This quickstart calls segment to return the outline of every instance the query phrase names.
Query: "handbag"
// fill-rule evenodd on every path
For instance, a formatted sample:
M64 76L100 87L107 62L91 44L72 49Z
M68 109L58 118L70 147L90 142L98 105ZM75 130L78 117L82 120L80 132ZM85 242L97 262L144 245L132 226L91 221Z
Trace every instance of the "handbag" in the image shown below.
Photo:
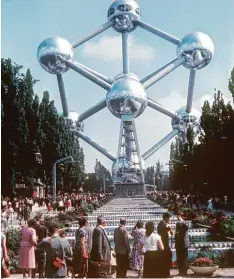
M9 278L10 276L9 263L4 261L4 259L2 263L1 274L1 278Z
M58 269L59 269L63 268L66 264L64 260L60 259L59 257L53 256L52 265ZM51 243L52 238L51 240L51 237L49 241L52 251L52 255L54 255L54 253Z
M59 258L57 257L55 257L52 262L52 265L57 268L60 269L65 266L65 262Z
M94 261L90 260L89 264L100 272L101 271L109 271L110 267L111 267L110 263L103 261Z

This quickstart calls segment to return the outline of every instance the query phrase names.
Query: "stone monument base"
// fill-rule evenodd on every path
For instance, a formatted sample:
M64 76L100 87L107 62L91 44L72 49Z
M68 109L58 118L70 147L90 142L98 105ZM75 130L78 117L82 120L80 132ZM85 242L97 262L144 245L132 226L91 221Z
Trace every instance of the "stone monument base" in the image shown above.
M131 197L140 196L142 197L146 195L145 186L144 184L115 184L115 193L116 197Z

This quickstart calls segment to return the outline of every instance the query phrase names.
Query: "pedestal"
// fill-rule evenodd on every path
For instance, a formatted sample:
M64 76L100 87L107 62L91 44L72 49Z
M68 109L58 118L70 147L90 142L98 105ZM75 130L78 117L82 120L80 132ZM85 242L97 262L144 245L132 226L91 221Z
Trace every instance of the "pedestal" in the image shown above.
M115 184L115 189L116 197L130 197L141 196L141 197L145 196L145 188L144 184Z

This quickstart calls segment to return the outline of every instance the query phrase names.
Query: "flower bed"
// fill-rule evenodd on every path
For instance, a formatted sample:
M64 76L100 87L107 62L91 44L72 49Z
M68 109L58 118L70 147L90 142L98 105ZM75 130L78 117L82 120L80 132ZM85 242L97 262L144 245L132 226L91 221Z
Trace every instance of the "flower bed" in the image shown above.
M214 263L213 260L210 259L205 257L203 259L202 257L200 258L195 259L195 260L192 264L191 262L191 266L204 267L209 267L218 265Z
M231 217L227 218L224 213L219 212L215 214L208 212L203 212L195 221L200 224L208 226L210 226L213 234L220 234L221 236L234 238L234 217Z

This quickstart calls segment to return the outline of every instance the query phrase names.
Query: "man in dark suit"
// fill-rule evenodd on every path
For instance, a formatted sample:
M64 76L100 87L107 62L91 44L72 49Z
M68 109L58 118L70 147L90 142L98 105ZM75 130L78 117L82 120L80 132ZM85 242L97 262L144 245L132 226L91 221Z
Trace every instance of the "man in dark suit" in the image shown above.
M162 277L170 277L170 273L171 263L172 253L169 244L169 232L172 236L173 233L171 227L169 226L171 215L168 213L164 213L163 216L163 220L159 222L157 229L163 243L164 247L163 258L164 258L163 262L166 264L164 264L164 268L162 271Z
M39 274L39 278L43 278L43 274L44 270L45 260L44 251L38 247L37 246L35 250L35 254L36 266ZM37 216L33 219L35 219L37 223L35 224L34 228L36 231L36 235L38 239L38 244L45 238L47 237L47 228L44 226L40 224L41 218L38 216ZM36 268L35 270L34 268L32 277L35 278Z
M184 222L181 216L179 215L177 216L178 220L178 221L176 225L175 242L176 253L177 261L178 265L179 275L184 277L187 276L188 262L188 254L189 242L188 227Z
M109 263L110 265L111 259L111 246L108 238L104 228L106 224L105 218L103 216L99 216L97 219L97 225L93 232L92 244L92 248L90 256L90 262L88 276L90 278L100 278L104 277L104 278L108 277L109 270L102 270L92 265L92 261L95 262L102 262Z
M128 235L128 231L125 227L126 223L126 219L122 218L120 220L120 226L114 230L114 235L115 249L117 265L116 272L117 270L116 278L126 278L129 262L129 255L131 251L129 243Z
M87 223L85 227L84 228L86 232L86 238L87 236L86 243L87 241L88 254L90 258L90 254L92 249L92 244L93 230L88 224L88 220Z

